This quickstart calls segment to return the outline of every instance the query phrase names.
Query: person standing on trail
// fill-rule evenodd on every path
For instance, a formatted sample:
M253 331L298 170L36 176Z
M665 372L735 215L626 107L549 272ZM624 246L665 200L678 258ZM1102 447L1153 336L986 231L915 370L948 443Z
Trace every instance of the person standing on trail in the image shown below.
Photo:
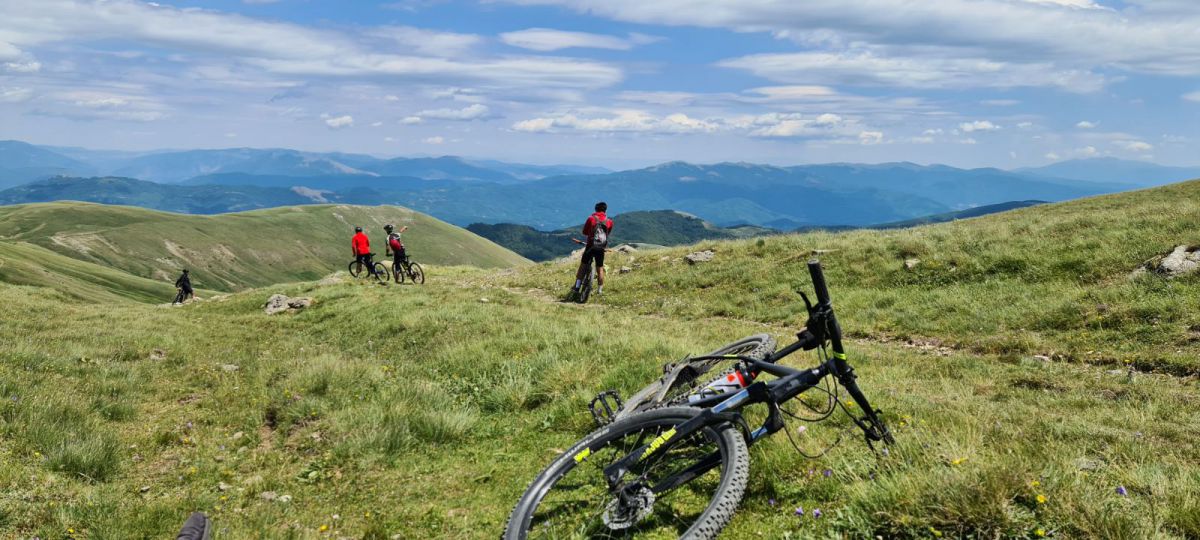
M189 298L194 297L194 291L191 284L189 272L187 269L183 269L181 275L175 283L175 285L179 291L173 304L182 304Z
M372 276L376 275L370 249L369 239L361 226L356 226L354 235L352 238L352 249L356 262L365 267Z
M397 232L392 224L387 224L384 228L388 235L386 241L385 254L393 257L393 272L398 271L402 266L408 262L405 248L401 239L401 234L407 230L408 226L402 226Z
M597 294L602 294L605 280L604 259L609 237L613 226L613 220L606 215L607 207L606 202L599 202L594 206L595 212L586 219L581 232L587 239L572 292L577 293L581 286L589 264L594 260L597 270Z

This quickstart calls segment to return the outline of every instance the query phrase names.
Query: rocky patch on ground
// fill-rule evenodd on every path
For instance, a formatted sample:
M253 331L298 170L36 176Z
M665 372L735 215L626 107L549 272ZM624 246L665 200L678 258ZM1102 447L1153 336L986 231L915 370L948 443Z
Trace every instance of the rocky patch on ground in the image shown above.
M264 310L266 314L271 315L288 311L298 311L311 306L314 302L312 298L304 297L291 298L285 295L279 294L275 294L270 297L264 305Z
M684 257L689 264L695 264L703 262L711 262L715 256L714 250L705 250L703 251L693 252Z
M1157 256L1145 262L1132 273L1133 278L1148 273L1152 273L1169 278L1173 278L1195 273L1200 270L1200 246L1194 245L1178 245L1170 253Z

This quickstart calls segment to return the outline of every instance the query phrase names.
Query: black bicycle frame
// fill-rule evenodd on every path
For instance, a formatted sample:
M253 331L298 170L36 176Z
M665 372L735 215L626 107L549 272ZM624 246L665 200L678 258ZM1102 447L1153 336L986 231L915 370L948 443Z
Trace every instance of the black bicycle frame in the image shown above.
M799 340L763 360L740 356L699 357L691 360L718 359L736 359L753 372L767 372L779 378L768 382L756 382L732 395L722 394L701 398L687 405L703 409L698 415L661 434L652 441L606 467L604 473L611 489L616 489L634 465L666 454L675 441L685 440L691 435L709 426L725 423L744 426L744 420L736 413L740 408L765 402L769 409L767 418L761 427L745 434L749 445L784 428L779 405L818 385L825 376L834 375L865 414L865 421L850 416L863 431L868 441L891 441L891 436L857 385L853 369L849 364L841 342L841 333L819 263L810 260L809 266L819 303L810 309L809 328L798 335ZM802 370L780 365L778 361L801 349L811 349L824 343L826 339L830 341L833 357L815 368ZM720 464L719 452L714 452L687 469L663 480L650 489L657 494L679 486Z

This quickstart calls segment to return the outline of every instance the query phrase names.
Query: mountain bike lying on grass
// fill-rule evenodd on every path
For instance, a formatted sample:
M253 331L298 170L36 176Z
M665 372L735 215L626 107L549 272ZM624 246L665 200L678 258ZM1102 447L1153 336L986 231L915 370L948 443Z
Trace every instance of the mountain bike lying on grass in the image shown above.
M777 352L762 354L773 345L756 336L726 347L740 352L690 358L684 362L702 374L721 362L733 362L736 375L748 385L738 390L716 393L725 375L698 386L675 376L646 395L664 396L621 405L613 392L605 392L618 402L619 409L633 408L631 414L605 417L592 411L602 425L552 462L528 487L513 510L502 537L507 540L553 538L600 538L679 537L691 540L714 539L731 519L744 493L749 473L749 445L785 428L783 415L795 416L779 406L813 388L825 392L831 400L826 418L839 406L863 432L868 444L894 442L889 430L858 387L842 345L842 338L819 262L808 262L818 302L814 307L802 293L810 318L794 343ZM813 369L800 370L776 364L794 351L818 349L823 362ZM742 411L754 404L766 404L767 416L763 426L751 431ZM851 415L836 393L839 383L864 413L862 419ZM778 377L767 382L752 380L764 372ZM831 346L833 356L825 360L826 342Z
M390 273L382 263L373 261L374 253L370 253L365 256L366 263L360 262L359 260L351 261L348 266L348 271L351 276L357 278L363 275L369 275L375 279L378 283L385 284L390 280Z
M397 268L393 263L392 271L395 282L399 284L404 283L406 277L415 284L423 284L425 281L425 275L421 266L417 263L411 261L411 258L406 258L401 267Z

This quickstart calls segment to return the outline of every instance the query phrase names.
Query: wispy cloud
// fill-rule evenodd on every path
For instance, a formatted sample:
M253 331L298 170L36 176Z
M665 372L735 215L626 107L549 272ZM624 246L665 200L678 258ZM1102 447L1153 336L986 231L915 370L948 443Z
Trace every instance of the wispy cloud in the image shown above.
M499 36L502 42L515 47L539 51L553 51L570 48L587 48L621 50L628 50L640 45L652 43L661 39L643 34L631 34L626 37L622 37L600 34L559 30L544 28L531 28L518 31L501 33Z
M435 119L461 121L468 121L485 119L493 117L490 109L485 105L476 103L460 109L451 109L445 108L420 111L411 117L405 118L415 118L418 120L412 121L406 123L418 123L425 119Z

